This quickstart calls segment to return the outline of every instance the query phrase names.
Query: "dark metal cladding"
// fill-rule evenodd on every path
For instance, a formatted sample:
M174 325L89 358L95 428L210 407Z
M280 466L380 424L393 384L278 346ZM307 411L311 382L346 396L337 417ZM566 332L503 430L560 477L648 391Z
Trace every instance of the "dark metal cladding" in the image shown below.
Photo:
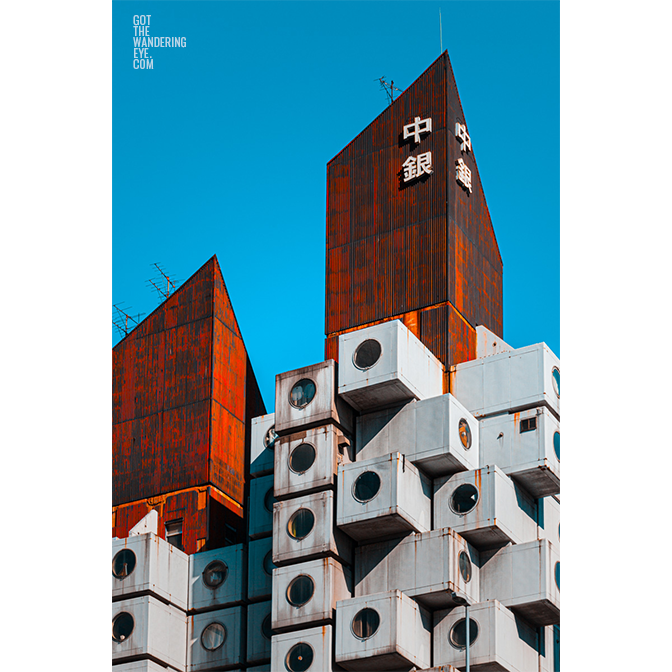
M440 305L442 311L423 316L417 334L446 366L475 356L475 326L481 324L502 335L502 263L473 152L463 153L455 133L455 121L466 124L449 59L446 51L394 102L327 165L327 215L325 357L338 357L332 344L335 336L351 329ZM404 184L401 167L408 157L431 151L433 173ZM419 143L403 139L403 126L413 122L415 116L432 119L432 132L422 135ZM472 194L456 182L456 161L461 157L472 172Z
M125 504L210 484L221 493L220 504L241 518L245 499L246 463L251 418L266 413L216 257L213 257L169 298L113 349L113 505ZM201 522L193 518L185 528L193 524L200 528Z
M165 540L165 524L173 522L182 521L182 549L187 553L192 554L202 550L208 550L243 541L245 526L242 518L225 505L226 497L211 486L190 489L120 505L113 508L113 524L112 535L121 538L127 537L130 529L152 510L156 510L158 514L158 535Z

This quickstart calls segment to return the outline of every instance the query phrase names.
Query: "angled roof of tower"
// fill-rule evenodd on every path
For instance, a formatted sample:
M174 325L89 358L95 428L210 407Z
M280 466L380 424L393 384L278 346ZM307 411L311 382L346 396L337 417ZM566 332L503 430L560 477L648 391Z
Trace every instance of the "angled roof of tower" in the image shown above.
M447 366L475 356L475 326L484 325L500 336L502 332L502 261L473 153L455 133L458 122L468 128L447 52L443 53L431 66L327 165L326 356L337 356L334 344L339 334L361 326L397 317L402 318ZM416 122L431 119L431 131L424 122L419 134L404 139L404 127ZM418 169L419 155L430 169L414 178L407 167ZM458 161L470 172L471 190L465 184L465 170L458 181Z
M246 430L252 417L266 412L216 256L213 256L173 294L113 348L113 505L205 484L212 484L223 493L229 507L240 514L243 508L246 460Z

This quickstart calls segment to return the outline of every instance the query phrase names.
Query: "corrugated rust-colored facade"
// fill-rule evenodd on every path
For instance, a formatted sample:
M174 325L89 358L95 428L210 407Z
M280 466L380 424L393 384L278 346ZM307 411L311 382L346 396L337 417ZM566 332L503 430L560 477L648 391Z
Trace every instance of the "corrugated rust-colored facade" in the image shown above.
M213 518L237 531L244 531L244 504L246 492L246 455L249 448L250 419L266 412L228 295L217 259L213 257L169 298L113 349L113 478L114 534L121 537L150 510L155 507L160 515L160 532L163 536L163 523L176 519L183 520L185 551L195 553L198 545L211 547L219 533L212 530Z
M389 319L400 318L446 366L476 357L475 326L484 325L497 334L502 335L502 263L473 152L463 152L455 131L455 122L467 125L446 51L415 82L327 165L326 358L337 358L338 334ZM402 164L411 156L431 152L433 173L410 183L402 180ZM432 132L421 135L419 143L403 138L403 126L412 123L415 117L432 119ZM456 181L456 161L462 158L472 174L472 194Z

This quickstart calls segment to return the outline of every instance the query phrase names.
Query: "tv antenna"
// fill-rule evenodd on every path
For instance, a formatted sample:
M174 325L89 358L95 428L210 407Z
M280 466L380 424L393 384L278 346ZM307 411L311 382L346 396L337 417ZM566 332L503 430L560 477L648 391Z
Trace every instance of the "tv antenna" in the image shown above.
M154 288L162 299L163 300L167 299L177 288L177 282L175 279L171 279L167 272L157 263L153 263L152 266L161 274L147 280Z
M394 103L394 92L396 91L400 93L403 92L395 86L392 79L388 84L383 76L379 78L374 79L374 81L379 81L381 85L381 90L384 90L386 93L390 104Z
M117 311L113 315L113 324L118 330L120 335L126 336L133 328L139 324L140 318L145 313L138 313L136 317L134 317L121 308L122 302L118 304L113 304L113 308ZM132 324L129 330L129 319Z

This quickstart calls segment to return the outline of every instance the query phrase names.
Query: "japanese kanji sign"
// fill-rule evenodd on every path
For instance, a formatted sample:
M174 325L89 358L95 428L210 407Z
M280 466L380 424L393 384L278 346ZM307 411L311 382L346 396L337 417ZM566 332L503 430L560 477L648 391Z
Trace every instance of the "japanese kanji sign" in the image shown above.
M410 137L413 137L416 144L420 142L420 134L429 133L432 131L432 118L422 119L416 115L413 123L403 126L403 139L405 140Z
M404 171L403 182L408 182L419 177L424 174L430 174L433 172L432 167L432 157L431 152L426 152L415 157L411 155L402 165Z
M461 147L461 151L467 152L472 150L470 137L467 133L466 129L466 125L461 124L458 122L456 122L455 131L455 137L462 141Z
M471 170L467 167L462 158L461 158L456 161L456 178L458 182L468 189L471 194L472 192Z

